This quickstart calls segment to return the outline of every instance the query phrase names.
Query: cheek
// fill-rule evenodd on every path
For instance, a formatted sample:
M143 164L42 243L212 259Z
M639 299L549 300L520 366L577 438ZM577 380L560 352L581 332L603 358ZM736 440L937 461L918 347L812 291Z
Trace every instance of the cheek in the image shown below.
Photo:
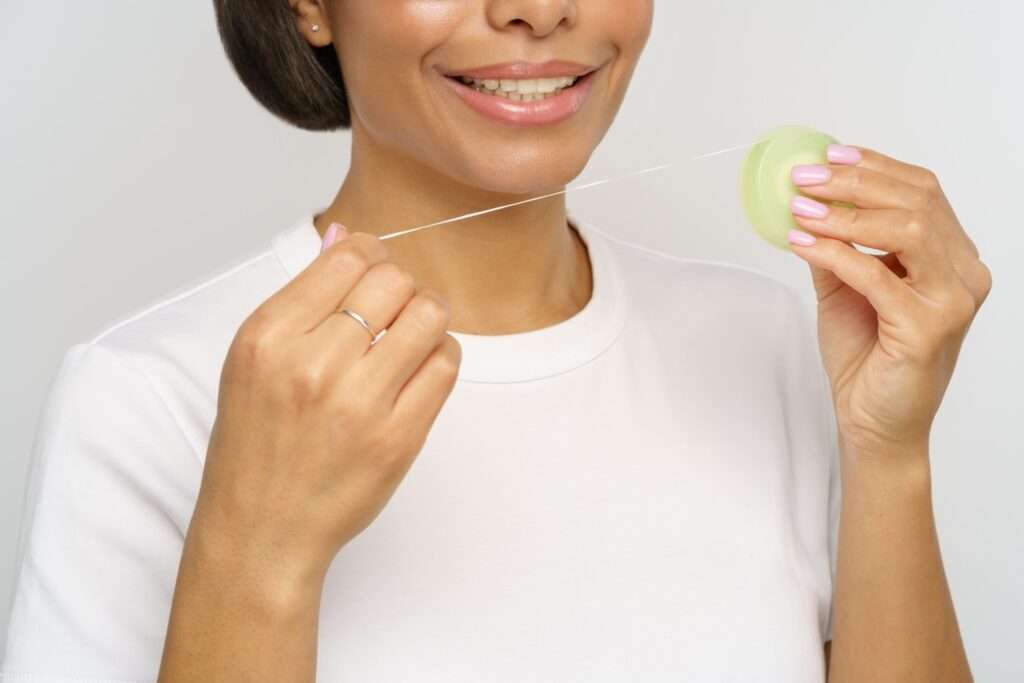
M398 123L415 115L408 103L423 87L425 57L448 40L467 12L466 2L449 0L354 0L340 5L341 10L335 22L339 55L353 113L369 129Z
M601 22L603 32L626 56L635 58L643 49L649 37L653 20L654 0L602 0L589 9L595 18Z
M653 0L593 0L592 4L584 5L588 13L581 23L585 23L588 34L613 49L613 60L609 67L606 79L607 88L601 92L603 113L609 127L624 99L644 48L650 35L653 21Z

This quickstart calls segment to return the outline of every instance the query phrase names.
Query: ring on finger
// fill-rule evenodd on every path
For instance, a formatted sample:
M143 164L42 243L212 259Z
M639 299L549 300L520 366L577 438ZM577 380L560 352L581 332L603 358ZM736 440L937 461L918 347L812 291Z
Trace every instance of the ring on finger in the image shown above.
M334 313L345 314L358 322L371 336L371 347L388 331L385 328L376 333L375 333L370 325L363 316L347 308L345 308L339 311L334 311Z

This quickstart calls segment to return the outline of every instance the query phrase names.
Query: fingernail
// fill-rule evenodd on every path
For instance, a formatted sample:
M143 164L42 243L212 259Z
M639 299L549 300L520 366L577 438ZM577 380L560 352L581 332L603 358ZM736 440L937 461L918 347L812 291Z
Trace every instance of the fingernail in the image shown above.
M819 165L798 165L793 167L791 174L793 183L799 186L820 184L829 181L832 175L831 171L827 166Z
M836 144L831 144L827 146L827 160L833 163L850 164L854 164L858 163L862 160L862 156L859 150L853 147Z
M816 241L814 236L802 231L793 229L788 232L788 240L791 244L795 244L801 246L808 246L813 245Z
M321 254L325 251L336 241L345 239L348 235L346 228L341 224L333 221L328 227L325 232L322 243Z
M810 198L802 196L795 196L791 201L791 209L793 213L799 216L811 218L824 218L828 215L829 211L827 206Z
M323 253L335 241L337 230L337 223L331 223L326 230L322 240L321 253Z

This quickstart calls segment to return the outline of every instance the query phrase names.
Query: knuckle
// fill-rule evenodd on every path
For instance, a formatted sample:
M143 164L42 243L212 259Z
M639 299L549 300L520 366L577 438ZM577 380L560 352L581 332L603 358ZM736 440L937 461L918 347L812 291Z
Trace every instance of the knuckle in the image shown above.
M987 296L991 290L993 282L993 278L991 270L986 264L979 259L977 262L977 267L980 274L979 279L981 283L981 290L984 296Z
M288 379L289 398L297 404L306 405L317 401L322 396L325 382L325 375L324 370L318 363L306 363L301 365L290 373Z
M229 352L226 367L232 371L241 369L248 372L267 365L275 347L272 337L269 321L261 314L254 313L242 323L237 332Z
M426 325L432 327L447 327L449 320L449 309L446 298L434 289L424 288L417 292L413 300L415 315Z
M864 174L860 167L848 167L844 169L847 175L847 181L850 192L855 204L860 204L864 203L864 199L863 195L864 189Z
M450 381L454 381L457 378L461 364L462 353L461 346L450 334L445 334L436 356L435 367L440 374Z
M859 210L853 209L846 209L840 213L840 218L838 227L841 237L846 241L855 241L859 237L866 237L862 233L866 227L863 222L863 215Z
M377 277L379 277L386 286L398 292L410 294L415 291L415 280L411 273L404 269L396 263L389 261L383 261L374 265L372 269Z
M919 244L925 240L927 230L926 221L922 213L918 211L911 211L904 227L905 236L908 241L913 244Z
M442 343L446 351L456 363L461 363L462 357L462 348L460 342L450 334L446 333L443 338Z
M932 194L936 194L942 190L938 176L931 170L920 166L920 170L923 186Z
M270 336L272 325L272 321L270 316L263 307L257 307L243 322L239 328L236 337L240 343L251 343Z
M332 272L348 274L352 272L363 273L367 271L372 264L371 260L363 249L359 246L347 240L336 248L328 249L327 265Z

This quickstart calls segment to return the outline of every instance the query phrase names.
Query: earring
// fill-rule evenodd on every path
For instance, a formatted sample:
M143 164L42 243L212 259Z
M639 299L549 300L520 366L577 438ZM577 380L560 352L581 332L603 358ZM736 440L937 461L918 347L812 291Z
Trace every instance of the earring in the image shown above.
M320 28L318 24L314 24L311 26L311 30L315 32L319 31L319 27Z

